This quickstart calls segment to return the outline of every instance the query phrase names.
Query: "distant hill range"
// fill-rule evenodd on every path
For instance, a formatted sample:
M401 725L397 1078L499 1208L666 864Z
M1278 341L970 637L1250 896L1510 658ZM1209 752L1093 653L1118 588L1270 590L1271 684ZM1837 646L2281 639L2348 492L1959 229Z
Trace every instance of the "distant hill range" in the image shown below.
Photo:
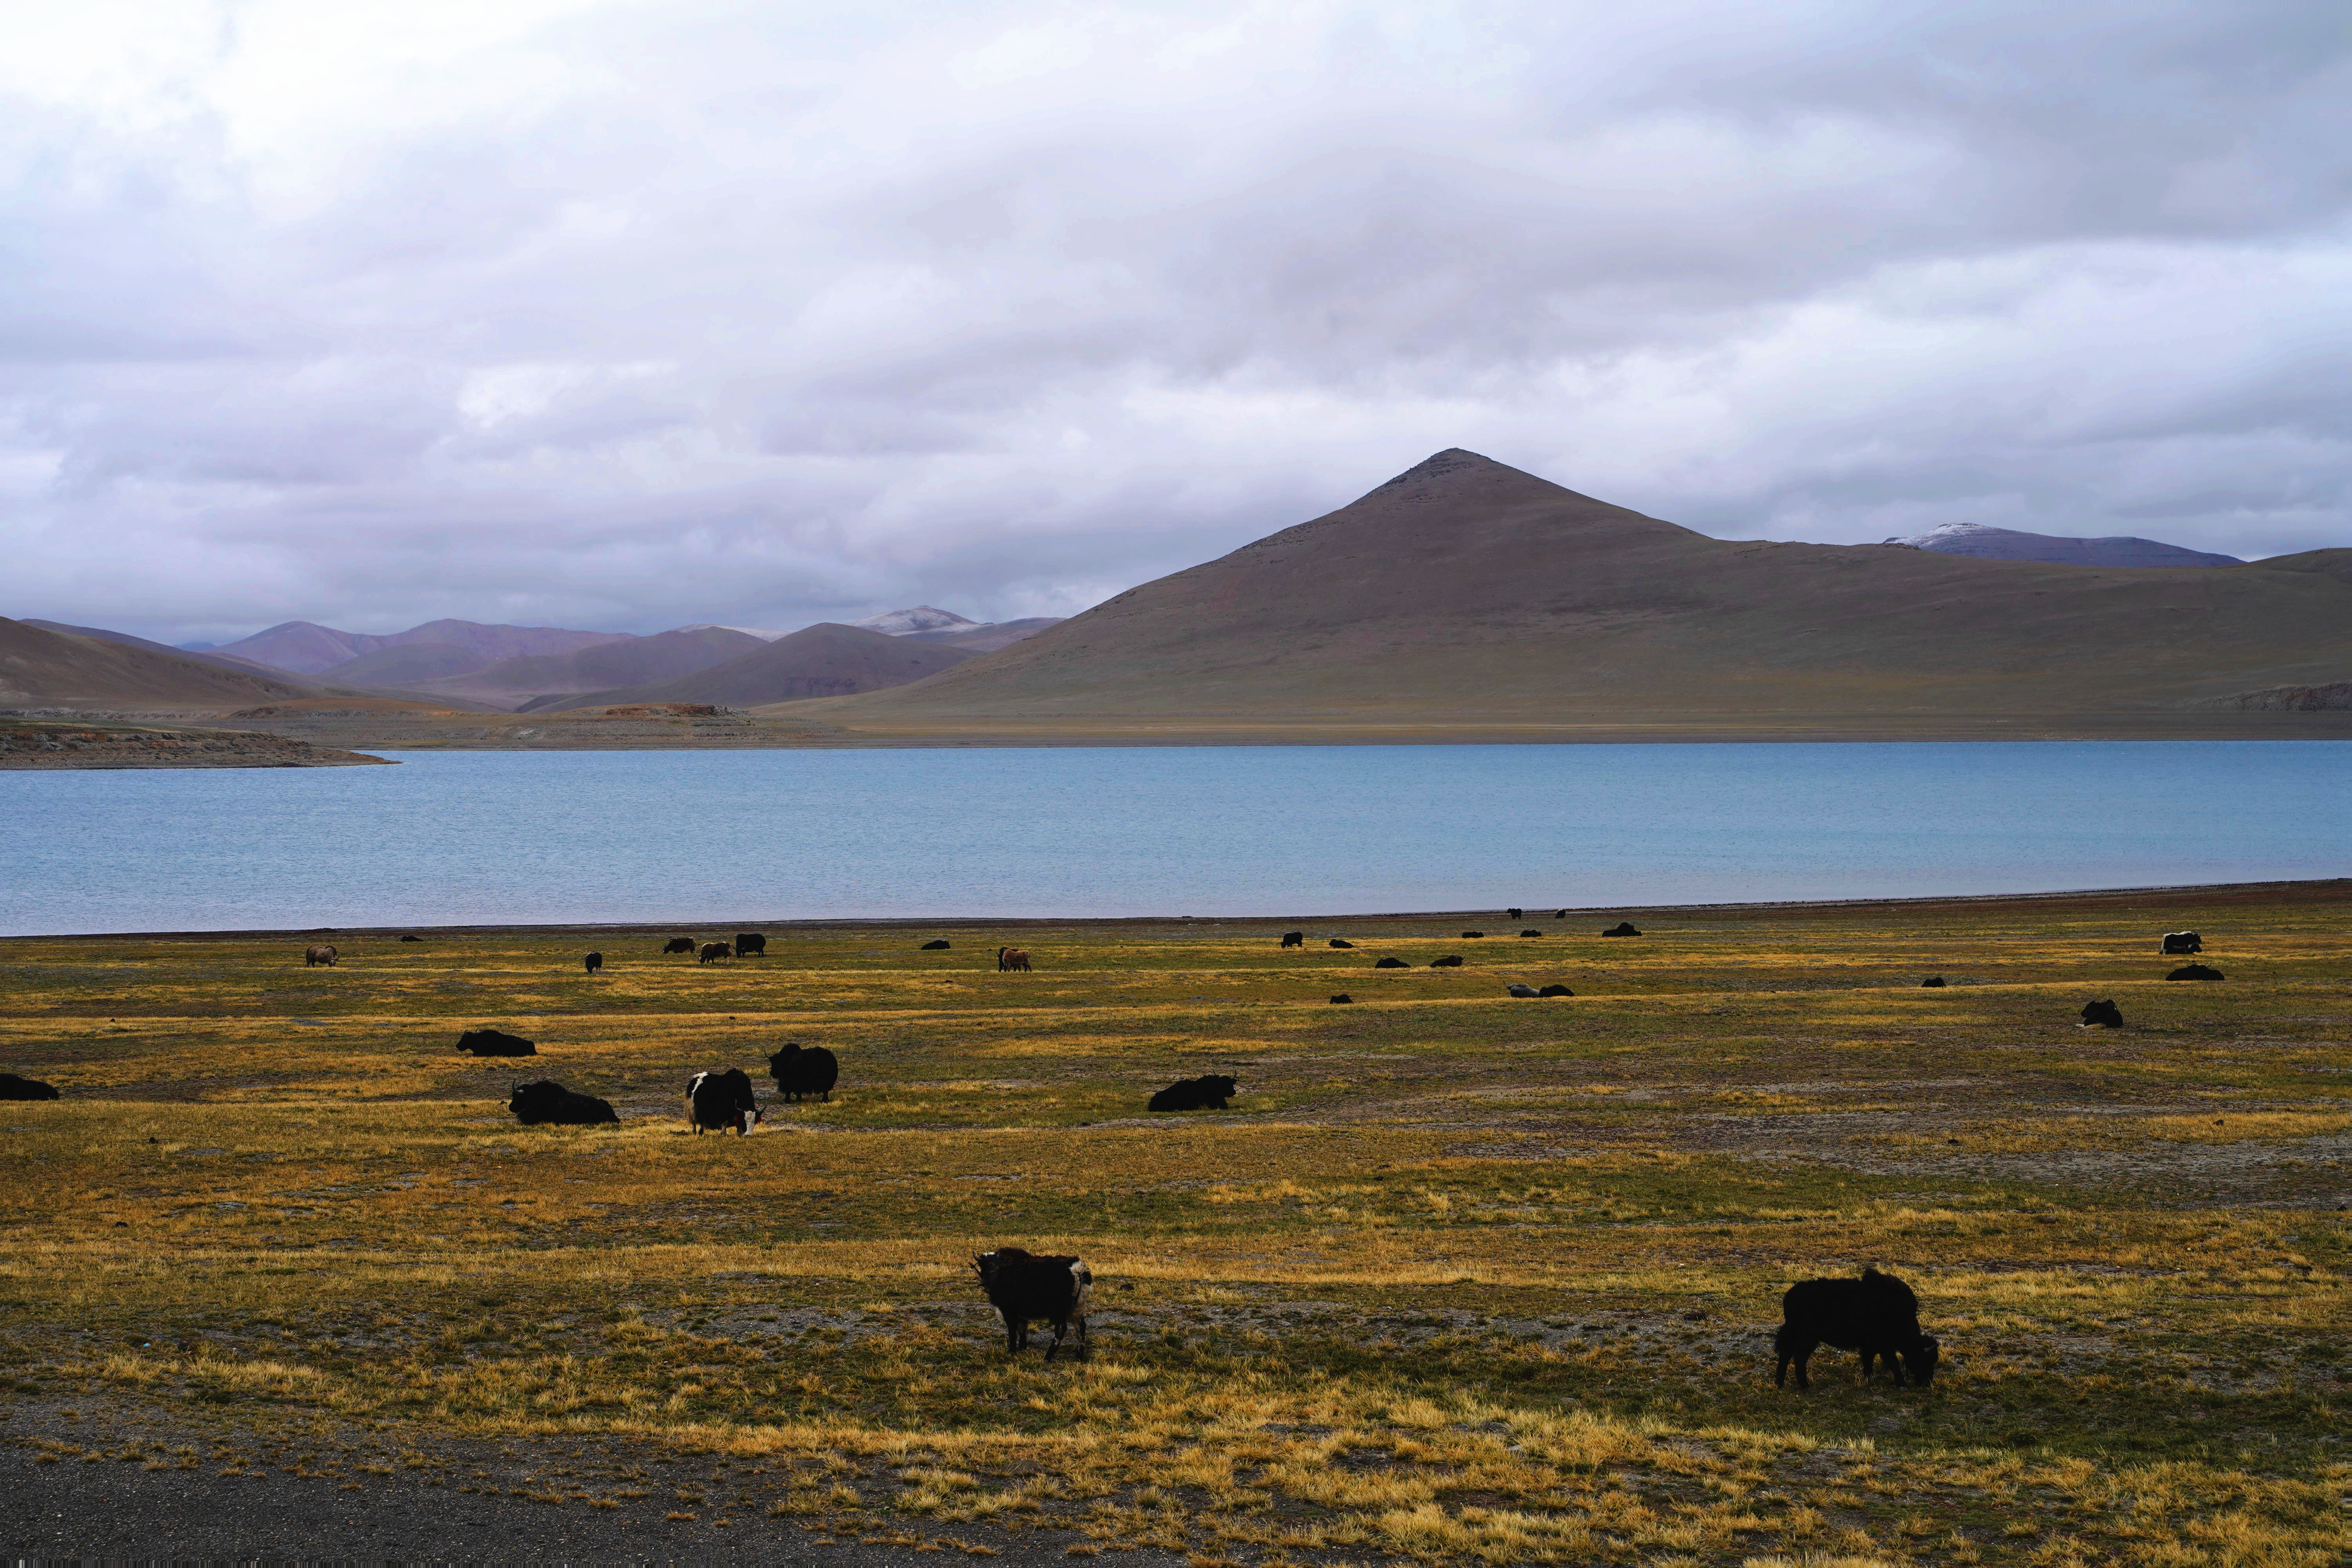
M520 705L520 711L538 712L625 704L701 702L743 707L876 690L923 679L971 658L971 651L910 636L895 637L855 625L821 623L751 649L734 658L670 680L603 691L547 696Z
M54 703L105 701L147 704L240 704L269 699L286 700L318 696L317 689L297 681L275 679L251 668L175 650L126 636L0 618L0 709L37 708Z
M2322 687L2352 674L2352 550L2333 550L2194 572L1989 560L1922 549L1721 541L1578 493L1471 452L1441 452L1344 508L1118 596L1034 637L910 685L771 710L832 723L877 741L1504 738L2231 732L2203 705L2262 689Z
M1984 559L2128 568L2207 568L2244 564L2240 559L2131 536L2077 538L2044 535L1970 523L1950 523L1916 535L1889 539L1884 542L1941 553Z
M367 656L398 648L431 644L440 650L405 663L392 659L360 666L359 675L452 674L460 657L475 660L469 667L477 669L510 658L565 654L604 643L624 640L627 635L543 627L524 627L443 618L387 636L348 632L304 621L289 622L210 650L214 654L240 658L295 673L328 675Z

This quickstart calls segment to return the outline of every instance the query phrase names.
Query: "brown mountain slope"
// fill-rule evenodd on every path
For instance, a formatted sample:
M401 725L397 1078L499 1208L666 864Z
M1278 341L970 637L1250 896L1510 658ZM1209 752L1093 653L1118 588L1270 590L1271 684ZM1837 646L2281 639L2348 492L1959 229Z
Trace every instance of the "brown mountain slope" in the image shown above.
M1458 448L1441 453L1343 509L1125 594L1045 632L918 684L791 709L881 739L1213 731L1277 739L1285 726L1333 732L1422 726L1434 733L1649 727L1821 732L1902 734L2046 718L2032 733L2176 732L2192 703L2255 688L2326 683L2352 674L2352 583L2326 558L2175 572L1979 560L1901 548L1718 541L1582 495Z
M117 643L144 649L167 657L191 659L245 672L256 672L299 684L296 672L278 669L247 658L185 649L109 629L58 623L36 617L26 617L23 624L56 633Z
M0 709L96 702L236 703L313 697L318 689L180 654L160 652L118 641L58 633L0 616Z
M727 662L672 680L596 693L557 695L522 705L520 711L535 712L606 705L683 701L747 707L818 697L869 691L918 680L971 658L965 650L839 624L821 623L760 647Z
M389 635L353 633L303 621L287 622L212 651L217 654L254 660L305 674L321 673L379 650L417 644L438 644L463 650L474 659L470 668L478 668L512 658L567 653L604 643L625 640L628 635L547 627L528 627L443 618Z
M511 706L544 695L622 689L675 679L720 664L768 646L761 637L714 625L599 645L571 653L511 658L469 672L404 682L410 689L471 698Z

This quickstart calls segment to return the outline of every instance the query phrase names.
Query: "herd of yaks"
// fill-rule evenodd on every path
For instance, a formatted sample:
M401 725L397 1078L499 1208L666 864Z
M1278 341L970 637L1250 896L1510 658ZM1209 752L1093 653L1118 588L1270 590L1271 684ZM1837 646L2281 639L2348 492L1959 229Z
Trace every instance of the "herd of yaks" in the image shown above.
M1916 1294L1895 1277L1867 1268L1859 1279L1814 1279L1791 1286L1782 1298L1783 1322L1775 1334L1776 1386L1794 1369L1799 1388L1809 1387L1808 1361L1822 1344L1859 1353L1865 1381L1882 1361L1899 1384L1928 1384L1939 1357L1939 1342L1919 1329ZM1026 1349L1031 1322L1045 1322L1054 1331L1045 1359L1050 1362L1075 1326L1081 1357L1090 1352L1087 1324L1094 1279L1088 1265L1075 1256L1037 1255L1010 1245L973 1257L981 1289L1004 1320L1009 1354ZM687 1121L695 1132L732 1129L741 1137L764 1120L749 1076L739 1068L696 1073L684 1096ZM609 1101L543 1079L516 1088L508 1108L524 1124L614 1124L620 1119ZM826 1100L838 1080L838 1059L828 1048L788 1043L767 1059L780 1098ZM1234 1077L1212 1074L1174 1083L1152 1095L1147 1107L1153 1113L1224 1108L1239 1087ZM765 954L765 935L746 932L730 943L673 938L663 953L698 953L700 962ZM536 1055L535 1043L494 1029L466 1032L457 1047L481 1058ZM0 1100L56 1100L59 1091L47 1084L0 1072ZM2082 1026L2122 1027L2124 1020L2112 1000L2097 1000L2081 1009ZM2166 957L2201 954L2201 934L2182 931L2164 934L2159 950ZM2221 981L2221 972L2190 963L2166 975L2171 981ZM1010 947L998 949L999 970L1029 971L1029 954ZM335 965L340 955L331 944L306 948L305 966ZM1512 995L1567 995L1567 988L1513 986ZM1641 936L1628 921L1601 932L1605 937ZM1281 935L1282 948L1304 948L1303 931ZM591 952L583 961L591 974L603 968L603 953ZM1462 959L1449 954L1433 961L1432 967L1459 967ZM923 944L927 952L949 948L942 938ZM1382 958L1375 967L1405 967L1401 960ZM1352 949L1354 943L1332 937L1332 949ZM1929 976L1921 984L1941 988L1943 977ZM1483 939L1484 931L1465 931L1464 939ZM1520 937L1540 937L1540 930L1522 930Z

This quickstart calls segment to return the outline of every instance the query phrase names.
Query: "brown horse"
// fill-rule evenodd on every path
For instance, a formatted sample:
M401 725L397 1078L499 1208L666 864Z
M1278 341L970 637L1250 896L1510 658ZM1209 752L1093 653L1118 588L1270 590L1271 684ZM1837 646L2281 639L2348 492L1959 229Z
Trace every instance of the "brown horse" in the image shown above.
M338 951L333 945L310 945L306 949L305 957L306 967L323 965L335 966L338 957Z
M1024 950L1001 946L998 955L998 968L1000 972L1016 971L1025 973L1032 971L1029 954Z

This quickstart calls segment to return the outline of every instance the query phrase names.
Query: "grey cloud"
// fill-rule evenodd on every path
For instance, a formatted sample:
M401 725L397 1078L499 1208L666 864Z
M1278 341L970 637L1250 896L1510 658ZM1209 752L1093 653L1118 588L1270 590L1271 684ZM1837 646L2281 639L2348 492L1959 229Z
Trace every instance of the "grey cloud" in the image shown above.
M690 620L781 626L927 600L985 618L1065 612L1346 500L1440 446L1463 445L1709 532L1856 541L1962 520L2066 533L2138 531L2244 555L2346 542L2352 431L2337 384L2352 343L2352 28L2335 4L1650 5L898 7L551 4L463 9L442 35L359 6L314 68L279 13L233 6L226 31L191 25L141 91L68 91L21 69L0 86L0 527L11 547L14 612L177 637L232 635L296 616L381 631L444 614L649 631Z

